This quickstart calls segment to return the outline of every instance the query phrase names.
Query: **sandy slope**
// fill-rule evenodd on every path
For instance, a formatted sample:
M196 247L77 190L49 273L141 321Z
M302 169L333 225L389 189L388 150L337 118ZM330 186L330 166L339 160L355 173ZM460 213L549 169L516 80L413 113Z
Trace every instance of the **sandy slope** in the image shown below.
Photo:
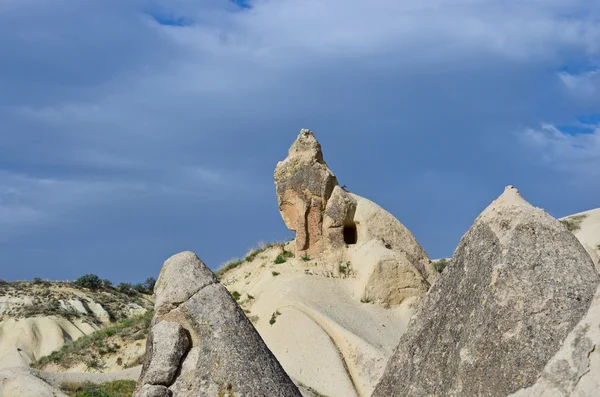
M580 221L577 221L579 228L578 230L574 230L574 234L590 253L595 263L598 270L600 271L600 212L600 208L599 208L575 214L562 218L561 221L575 218L576 220L579 216Z
M274 259L284 251L281 247L274 247L262 252L252 262L247 262L223 275L222 281L231 292L240 294L239 302L253 322L260 334L291 377L301 385L305 385L326 396L335 397L369 396L407 325L418 299L412 298L389 310L371 303L361 302L356 286L359 280L352 272L342 273L338 272L338 263L327 262L329 258L322 257L307 261L288 257L285 263L275 264ZM292 244L287 244L285 250L293 250Z

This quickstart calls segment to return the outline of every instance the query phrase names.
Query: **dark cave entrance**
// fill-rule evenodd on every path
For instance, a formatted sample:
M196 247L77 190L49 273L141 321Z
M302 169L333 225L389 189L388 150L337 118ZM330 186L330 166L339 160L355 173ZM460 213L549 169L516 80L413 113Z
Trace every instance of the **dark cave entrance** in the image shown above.
M344 241L347 245L352 245L357 243L357 228L355 223L351 222L344 225L343 231Z

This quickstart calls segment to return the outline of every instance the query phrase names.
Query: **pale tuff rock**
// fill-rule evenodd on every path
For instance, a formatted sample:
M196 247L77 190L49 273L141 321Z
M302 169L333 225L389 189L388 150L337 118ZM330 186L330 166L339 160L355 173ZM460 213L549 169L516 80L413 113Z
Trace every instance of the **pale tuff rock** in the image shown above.
M340 187L335 176L324 161L321 146L310 130L303 130L289 150L288 157L277 165L275 172L275 182L280 212L287 227L296 232L295 247L294 251L296 256L320 257L329 262L350 262L357 271L361 289L356 296L372 296L374 302L388 306L400 303L407 297L423 295L438 276L425 252L410 232L397 219L377 205Z
M521 198L516 189L509 188L482 213L462 239L449 266L424 299L396 350L372 397L395 396L506 396L520 389L532 386L541 374L548 360L559 350L564 339L587 312L599 281L599 277L588 254L571 233L541 209L534 208Z
M25 368L8 368L0 370L0 397L67 397L67 395L44 381Z
M165 396L165 389L155 386L166 386L167 392L179 397L212 396L300 396L299 392L244 314L224 287L218 283L211 271L192 252L183 252L168 259L163 266L156 287L156 312L147 343L146 358L138 386L137 396Z
M564 341L561 348L546 366L541 376L534 385L510 395L510 397L598 397L600 390L600 287L596 292L590 310Z

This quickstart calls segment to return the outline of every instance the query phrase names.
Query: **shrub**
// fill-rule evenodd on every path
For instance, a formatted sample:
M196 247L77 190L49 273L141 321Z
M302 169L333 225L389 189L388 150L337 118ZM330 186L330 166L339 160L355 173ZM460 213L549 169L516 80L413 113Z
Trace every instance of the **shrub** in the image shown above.
M249 294L247 294L248 299L250 300L254 300L255 299L254 296L253 296Z
M32 280L33 284L42 284L43 282L43 281L40 277L36 277Z
M294 254L292 252L285 250L284 249L283 256L286 258L290 258L294 257Z
M341 263L340 263L338 267L339 273L345 276L347 276L350 272L351 267L351 263L349 261L345 263L347 264Z
M272 271L272 275L275 276L277 276L281 273L274 271Z
M282 255L278 255L274 261L275 264L281 264L286 262L286 260L284 256Z
M102 281L97 275L93 274L87 274L75 280L74 284L79 287L82 288L87 288L91 290L96 290L102 287Z
M237 291L233 291L231 294L236 301L240 301L239 300L241 296L241 294Z
M446 268L449 263L445 258L444 258L437 261L434 261L433 264L434 267L437 272L440 273Z
M360 301L362 302L360 303L371 303L372 301L373 300L369 297L367 296L363 296L365 297L362 297Z
M111 288L113 285L112 281L111 281L108 279L103 279L102 282L102 287L105 288Z
M276 318L281 314L279 311L276 311L272 313L272 316L270 320L269 319L269 324L272 325L276 322Z
M309 261L310 261L310 256L309 258L308 254L304 254L301 258L302 260L306 262Z
M128 295L134 295L136 292L133 285L130 283L122 282L117 285L117 288L119 291Z
M149 277L145 280L144 285L144 286L148 292L148 293L152 294L157 280L153 277Z

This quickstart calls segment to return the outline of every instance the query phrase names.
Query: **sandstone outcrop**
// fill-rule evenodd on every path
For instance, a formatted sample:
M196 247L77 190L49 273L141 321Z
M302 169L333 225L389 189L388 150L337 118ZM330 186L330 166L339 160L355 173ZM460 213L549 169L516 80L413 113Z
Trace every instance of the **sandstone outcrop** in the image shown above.
M217 280L209 269L191 252L184 252L167 259L155 287L156 298L155 313L148 339L146 357L137 388L137 397L165 397L172 395L180 397L205 396L302 396L229 293Z
M505 396L535 384L548 362L559 350L563 341L588 311L600 279L589 256L579 242L564 226L540 209L535 208L525 201L513 187L507 187L504 193L482 213L461 240L451 263L427 294L398 346L374 392L372 397L407 396Z
M360 280L358 295L365 299L387 306L399 304L408 297L423 295L438 276L426 253L408 229L389 213L370 201L347 191L339 185L335 176L324 161L321 146L310 130L302 130L290 149L287 158L278 164L275 171L275 183L280 212L287 227L296 232L295 257L321 257L330 262L351 262Z

